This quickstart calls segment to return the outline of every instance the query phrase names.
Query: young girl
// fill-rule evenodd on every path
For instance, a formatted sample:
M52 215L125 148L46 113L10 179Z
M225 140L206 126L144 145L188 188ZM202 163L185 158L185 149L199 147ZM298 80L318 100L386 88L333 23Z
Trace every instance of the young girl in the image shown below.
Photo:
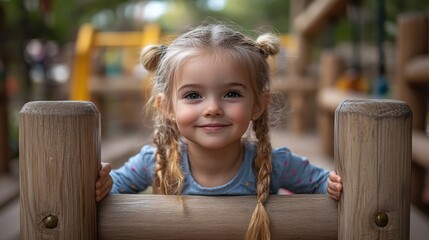
M312 165L306 159L292 153L285 147L272 150L270 142L268 107L270 103L270 92L269 69L266 58L279 52L279 39L270 34L262 35L255 41L223 25L204 25L196 28L178 37L168 48L164 46L149 46L144 49L141 56L143 64L146 69L155 71L153 94L148 106L154 106L154 139L155 147L145 145L138 154L131 158L120 168L111 172L109 164L103 164L96 185L96 200L100 201L109 193L137 193L152 185L154 193L164 194L229 195L257 195L255 202L256 206L247 231L246 239L270 239L269 220L264 205L270 194L275 193L282 187L296 193L327 193L336 200L340 198L342 189L341 178L333 172L329 173L322 169ZM251 125L257 140L251 141L242 138Z

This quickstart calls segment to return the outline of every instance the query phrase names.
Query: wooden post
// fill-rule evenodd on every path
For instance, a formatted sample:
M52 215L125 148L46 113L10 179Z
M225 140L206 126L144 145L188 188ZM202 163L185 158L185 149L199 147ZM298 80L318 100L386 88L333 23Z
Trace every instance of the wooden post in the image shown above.
M336 109L335 128L335 169L343 178L344 191L338 207L338 239L409 239L410 204L411 141L412 114L410 109L404 102L384 100L346 100Z
M425 131L426 125L426 113L427 105L426 101L427 97L427 87L411 84L405 76L405 68L413 58L428 54L428 32L429 28L428 23L428 18L426 15L417 13L402 14L398 19L397 50L397 71L396 92L398 99L399 99L407 103L413 111L413 128L420 130Z
M100 165L100 138L99 113L93 104L89 102L66 101L64 102L32 102L25 104L20 113L20 211L21 239L97 239L97 227L95 193L95 183Z

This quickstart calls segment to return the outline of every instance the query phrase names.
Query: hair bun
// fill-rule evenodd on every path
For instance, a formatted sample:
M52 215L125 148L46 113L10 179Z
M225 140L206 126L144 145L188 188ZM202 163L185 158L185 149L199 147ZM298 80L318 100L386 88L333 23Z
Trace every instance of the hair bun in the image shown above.
M166 49L162 47L164 46L156 45L151 45L144 47L140 54L140 61L146 70L151 71L156 70L156 69L161 58L165 50Z
M256 43L256 44L261 50L266 57L275 55L279 52L280 48L280 42L277 36L274 35L269 33L268 33L261 35L257 38Z

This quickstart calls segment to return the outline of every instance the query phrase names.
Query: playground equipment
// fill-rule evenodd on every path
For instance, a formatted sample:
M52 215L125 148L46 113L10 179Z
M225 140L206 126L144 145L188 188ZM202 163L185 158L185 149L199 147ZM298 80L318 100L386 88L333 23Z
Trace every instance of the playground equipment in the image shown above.
M412 202L418 206L422 206L422 196L425 180L425 176L429 170L429 136L425 135L427 120L429 81L429 18L427 15L415 13L408 13L400 16L398 22L397 47L397 75L396 87L397 91L397 98L408 103L413 112L413 153L412 178L413 176Z
M398 21L398 30L396 52L397 57L396 66L396 73L397 79L395 89L395 97L408 103L413 112L413 130L412 138L413 142L412 153L412 182L411 199L412 203L421 208L424 207L423 197L425 177L429 170L429 138L426 132L427 114L427 108L429 84L429 42L427 37L429 30L429 19L425 14L402 14ZM321 62L321 81L322 87L318 95L319 110L318 115L318 121L324 152L333 156L334 144L334 135L333 131L334 123L334 113L336 108L344 99L371 98L371 96L362 93L350 92L343 92L330 87L340 74L343 67L342 62L338 55L331 51L326 51L322 53Z
M293 23L294 33L297 39L297 54L294 68L297 74L305 74L305 68L310 65L311 38L324 30L326 25L330 20L338 17L344 14L347 3L348 2L344 0L315 0L299 14L296 17Z
M273 82L273 89L278 91L287 93L287 100L292 112L288 114L288 128L295 132L302 133L311 129L314 124L316 105L316 94L318 90L318 84L315 78L309 74L309 67L311 64L312 39L323 30L328 23L334 19L344 14L348 2L344 0L319 0L313 1L295 0L291 2L293 22L293 31L292 33L294 41L293 48L289 50L289 56L287 64L288 74L283 81Z
M68 101L64 102L30 102L23 107L20 114L20 173L21 239L140 239L145 237L151 239L243 239L256 201L254 196L215 197L148 195L110 195L97 206L95 200L95 183L100 165L100 114L91 102ZM271 196L266 204L271 221L271 233L273 239L386 239L408 239L409 235L411 146L411 110L404 102L384 100L352 100L341 103L336 112L335 145L335 169L342 176L344 189L342 197L338 204L326 195L307 195Z
M105 47L139 47L151 44L158 44L160 41L160 36L161 32L158 25L149 24L145 26L142 32L96 32L94 28L89 24L85 24L80 28L77 39L75 51L74 71L70 95L70 100L90 100L90 95L89 84L91 65L91 54L94 48Z
M320 89L317 95L318 110L317 115L317 120L318 130L320 134L321 141L323 152L328 155L334 156L334 113L339 104L346 99L367 99L371 98L370 95L355 91L345 91L334 87L336 81L343 73L345 64L342 58L333 50L326 50L321 53L320 64Z
M76 42L74 64L70 92L70 100L82 100L94 102L99 110L103 114L102 123L103 133L109 136L112 132L124 130L129 131L134 131L142 126L142 111L144 103L150 89L149 75L144 75L141 68L141 76L137 76L136 67L139 63L138 57L140 49L145 46L151 44L159 44L161 41L161 30L158 24L146 24L142 31L126 32L104 32L96 31L90 24L85 24L80 27ZM105 63L103 67L106 73L96 75L96 64L101 65L101 59L95 60L97 55L104 57ZM109 127L109 123L116 123L120 123L113 128Z

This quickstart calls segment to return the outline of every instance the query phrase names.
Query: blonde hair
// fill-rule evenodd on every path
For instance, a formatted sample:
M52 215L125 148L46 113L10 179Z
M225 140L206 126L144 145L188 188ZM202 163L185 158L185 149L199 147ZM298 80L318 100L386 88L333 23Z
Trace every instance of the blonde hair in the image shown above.
M258 142L256 159L254 163L254 168L257 179L256 187L257 195L257 205L252 215L245 239L270 239L269 218L264 205L270 193L270 174L272 169L271 160L271 147L268 124L269 118L266 103L266 93L270 91L269 68L266 58L278 54L280 45L278 38L271 34L265 34L258 37L256 41L222 24L213 24L200 26L183 34L173 41L168 49L164 46L149 46L144 48L141 54L141 61L146 69L155 71L153 83L152 96L147 105L152 106L162 104L162 109L171 109L171 100L173 85L181 67L186 60L208 50L226 52L241 68L251 83L257 103L265 108L261 116L253 121L253 129ZM181 157L179 148L180 134L175 123L159 111L154 111L154 142L157 148L155 157L156 161L155 176L153 186L155 193L166 194L182 194L184 176L180 165ZM166 100L161 103L157 102L159 94L164 94Z

